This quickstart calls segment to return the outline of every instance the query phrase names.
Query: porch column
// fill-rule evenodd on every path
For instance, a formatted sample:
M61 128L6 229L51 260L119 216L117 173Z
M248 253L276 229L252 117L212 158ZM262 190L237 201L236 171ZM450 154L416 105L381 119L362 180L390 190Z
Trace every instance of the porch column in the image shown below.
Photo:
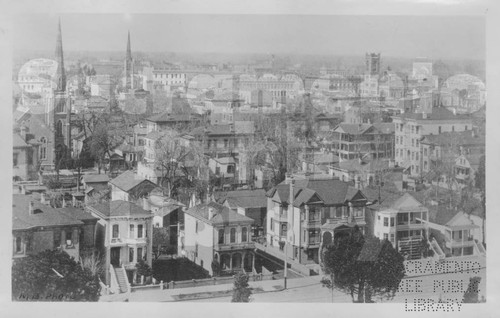
M255 254L251 252L250 254L252 257L252 272L256 271L255 270Z
M309 218L309 206L307 205L305 205L305 217L306 223L308 222Z
M228 254L230 255L230 269L231 271L233 267L232 267L233 253Z

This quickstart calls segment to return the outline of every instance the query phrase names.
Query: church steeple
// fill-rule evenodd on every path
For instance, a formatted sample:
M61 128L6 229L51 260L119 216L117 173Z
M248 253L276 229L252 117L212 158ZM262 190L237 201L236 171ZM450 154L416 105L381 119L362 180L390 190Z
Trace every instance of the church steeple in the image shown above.
M61 22L59 18L58 31L56 46L55 57L56 61L58 64L58 66L56 74L56 83L57 85L56 90L59 91L65 91L66 87L66 76L64 68L64 63L63 50L62 41Z
M128 31L127 49L126 55L126 59L128 60L132 60L131 52L130 35L130 31Z

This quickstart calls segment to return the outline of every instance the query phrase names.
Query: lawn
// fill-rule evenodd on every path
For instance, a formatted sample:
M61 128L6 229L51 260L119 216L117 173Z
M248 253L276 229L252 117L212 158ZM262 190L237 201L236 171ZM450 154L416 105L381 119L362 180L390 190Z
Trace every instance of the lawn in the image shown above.
M153 271L153 276L156 280L161 281L167 282L176 281L182 281L186 280L197 279L210 278L208 271L186 258L178 258L176 259L166 259L158 260L154 262L152 267Z

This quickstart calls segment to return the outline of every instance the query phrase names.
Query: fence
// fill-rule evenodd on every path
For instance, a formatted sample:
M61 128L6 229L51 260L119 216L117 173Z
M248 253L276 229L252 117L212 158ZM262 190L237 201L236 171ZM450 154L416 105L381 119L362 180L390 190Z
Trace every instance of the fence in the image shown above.
M139 285L131 287L132 291L140 289L149 289L153 288L168 289L174 289L194 287L208 286L215 285L232 284L234 281L234 276L227 276L223 277L214 277L205 279L180 281L176 281L166 282L160 281L159 283L155 280L153 280L153 284L149 285ZM257 274L253 273L248 275L249 277L249 281L255 281L270 280L275 279L275 275L271 274Z

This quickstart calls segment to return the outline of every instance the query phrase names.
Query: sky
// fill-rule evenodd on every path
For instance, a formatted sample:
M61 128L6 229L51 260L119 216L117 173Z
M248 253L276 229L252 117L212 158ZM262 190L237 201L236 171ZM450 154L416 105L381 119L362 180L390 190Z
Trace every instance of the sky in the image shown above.
M485 18L480 16L395 16L329 15L265 15L261 14L241 15L179 14L57 14L21 14L13 20L12 35L14 50L55 50L57 22L61 18L64 49L70 51L124 51L126 47L127 30L131 32L132 51L150 52L233 53L359 55L369 52L380 52L383 56L404 57L452 58L485 59Z

